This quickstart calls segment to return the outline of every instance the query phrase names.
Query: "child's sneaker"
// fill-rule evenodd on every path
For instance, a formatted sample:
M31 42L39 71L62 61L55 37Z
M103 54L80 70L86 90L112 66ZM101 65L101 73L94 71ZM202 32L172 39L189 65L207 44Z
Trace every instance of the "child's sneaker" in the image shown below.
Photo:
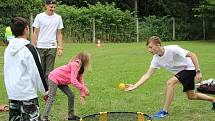
M44 116L42 119L42 121L50 121L48 118L48 116Z
M80 119L80 117L74 115L74 116L69 117L68 120L75 121L79 121Z
M215 110L215 102L213 102L212 105L212 110Z
M48 119L41 119L41 121L51 121Z
M167 112L162 109L161 110L153 116L156 118L163 118L167 116L168 116L168 112Z

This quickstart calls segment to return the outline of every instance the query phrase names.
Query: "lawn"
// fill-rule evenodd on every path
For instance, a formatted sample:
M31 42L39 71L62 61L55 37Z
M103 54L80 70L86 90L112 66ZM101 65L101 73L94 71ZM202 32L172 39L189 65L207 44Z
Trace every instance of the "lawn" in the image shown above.
M159 69L150 80L141 87L131 92L125 92L119 91L118 86L119 82L130 83L135 83L144 73L148 69L152 56L147 50L145 43L124 43L118 44L108 43L102 44L102 48L96 48L95 44L77 44L65 43L63 57L56 60L56 67L67 63L70 58L80 51L86 51L91 53L92 57L92 71L85 72L85 82L88 86L90 90L90 96L86 98L86 105L81 106L79 102L79 91L71 86L71 88L74 92L76 96L75 99L75 113L80 116L105 111L122 111L143 112L147 114L153 115L162 108L165 97L166 80L170 78L173 75L164 69ZM211 103L202 101L189 101L184 93L182 93L182 86L178 85L175 90L174 99L169 111L170 116L161 120L166 121L210 121L214 120L214 111L211 110ZM177 41L173 42L166 42L162 45L177 44L189 50L194 52L198 55L201 68L203 75L203 79L215 78L214 70L215 66L215 61L214 63L215 55L214 42L190 41ZM66 121L67 117L67 97L58 89L57 97L51 112L50 117L50 121ZM3 57L4 47L0 46L0 104L7 103L7 96L3 80ZM7 113L0 112L0 121L7 121L9 117ZM44 108L44 102L40 96L40 108L42 112Z

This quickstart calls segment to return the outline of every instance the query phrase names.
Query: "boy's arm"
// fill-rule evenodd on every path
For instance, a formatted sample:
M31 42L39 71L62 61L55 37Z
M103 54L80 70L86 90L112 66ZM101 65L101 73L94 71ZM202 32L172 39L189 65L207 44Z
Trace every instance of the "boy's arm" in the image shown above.
M148 80L153 74L155 72L155 68L151 68L151 66L146 73L140 78L138 82L135 82L137 83L133 85L131 84L127 85L126 89L124 90L129 91L130 91L135 89L143 84L144 84L144 82Z
M57 32L57 37L58 43L57 52L58 56L61 56L63 51L63 47L62 38L62 34L61 29L58 29Z
M202 81L202 74L201 73L199 64L198 59L195 53L191 52L187 52L189 53L185 56L188 57L190 57L195 67L196 73L196 79L200 81L201 79Z
M35 46L36 44L36 42L38 38L39 32L39 28L34 28L34 31L32 37L32 45Z
M42 80L40 76L39 72L34 59L31 53L30 52L22 54L25 56L25 61L24 59L23 64L24 62L27 69L27 73L28 71L30 78L31 76L32 83L34 83L33 85L44 95L45 95L49 94L47 92L47 90L45 90L45 86L42 82Z
M41 94L45 96L46 95L48 95L48 90L45 89L45 86L42 81L39 74L36 74L35 80L36 80L37 87ZM47 85L47 84L46 83L46 85Z

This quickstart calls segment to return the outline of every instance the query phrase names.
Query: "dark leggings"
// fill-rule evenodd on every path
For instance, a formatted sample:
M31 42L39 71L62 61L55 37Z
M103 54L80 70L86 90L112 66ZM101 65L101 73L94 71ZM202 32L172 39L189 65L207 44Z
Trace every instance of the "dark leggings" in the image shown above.
M68 117L72 117L74 114L74 95L72 91L70 90L68 85L56 85L53 81L49 80L49 90L48 99L46 103L45 109L43 114L43 118L46 119L48 119L48 115L51 110L52 105L55 100L56 92L57 91L57 87L67 95L68 99Z

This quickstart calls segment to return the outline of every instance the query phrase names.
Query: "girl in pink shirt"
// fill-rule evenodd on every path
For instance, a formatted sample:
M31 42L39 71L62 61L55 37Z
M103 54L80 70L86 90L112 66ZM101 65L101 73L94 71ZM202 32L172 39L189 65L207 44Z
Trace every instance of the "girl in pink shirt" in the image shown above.
M48 100L47 100L45 109L43 115L43 121L48 121L48 115L51 109L53 102L54 102L57 89L57 87L67 95L68 99L68 120L76 120L80 119L78 117L74 115L74 95L72 91L70 90L68 85L71 84L75 87L80 90L80 103L84 105L85 97L89 95L89 91L87 87L84 84L83 76L84 70L86 70L90 65L90 55L87 53L81 52L71 59L68 64L61 66L57 68L50 72L49 77L48 75L49 81L49 89Z

